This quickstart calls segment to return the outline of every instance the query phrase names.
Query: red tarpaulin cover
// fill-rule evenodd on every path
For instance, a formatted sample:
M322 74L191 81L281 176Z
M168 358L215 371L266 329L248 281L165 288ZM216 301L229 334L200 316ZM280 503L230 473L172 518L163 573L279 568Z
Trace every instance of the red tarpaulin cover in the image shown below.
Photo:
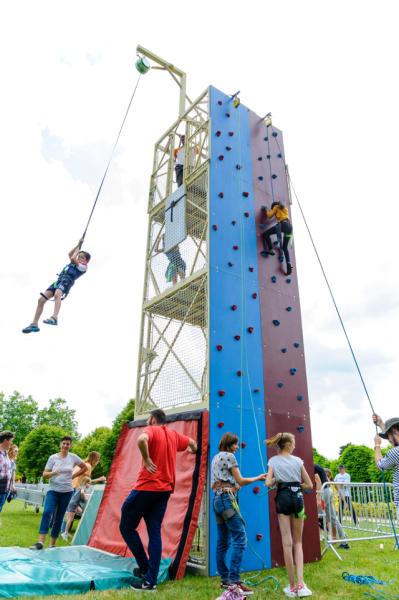
M170 578L183 578L196 527L206 478L209 416L207 410L168 416L168 427L194 439L199 446L196 456L185 451L177 454L175 491L170 498L161 531L163 547L162 558L171 558ZM105 491L88 545L92 547L123 556L132 556L121 535L119 529L121 506L133 487L139 469L142 463L141 455L137 446L137 439L145 425L144 421L126 424L120 435ZM148 539L144 521L142 521L138 530L146 548Z

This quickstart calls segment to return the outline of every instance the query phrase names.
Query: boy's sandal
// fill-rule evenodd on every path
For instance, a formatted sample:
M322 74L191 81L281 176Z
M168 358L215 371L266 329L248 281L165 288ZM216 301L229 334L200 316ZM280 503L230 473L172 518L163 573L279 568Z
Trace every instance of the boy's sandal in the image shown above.
M58 325L57 319L53 318L55 317L51 317L42 321L46 324L53 325Z
M27 334L28 333L35 332L39 332L40 330L38 326L34 324L30 324L30 325L23 329L22 332Z

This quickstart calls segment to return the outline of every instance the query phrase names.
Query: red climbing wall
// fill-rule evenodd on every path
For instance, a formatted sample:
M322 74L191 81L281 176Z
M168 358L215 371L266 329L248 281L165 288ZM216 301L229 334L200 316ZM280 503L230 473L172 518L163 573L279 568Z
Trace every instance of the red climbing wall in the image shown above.
M266 413L266 429L268 438L279 432L292 432L296 439L296 454L304 459L306 468L313 479L312 445L308 395L297 274L294 247L289 247L293 272L288 278L285 274L285 263L279 263L278 254L264 258L259 255L258 264L262 333L264 388L264 398ZM262 205L270 206L273 201L281 201L288 206L289 196L285 166L282 132L272 126L266 128L262 120L250 111L251 142L253 171L254 199L257 225L266 222L260 213ZM304 536L304 551L305 561L314 561L320 559L320 546L315 492L305 496L306 518ZM276 566L283 564L282 546L275 509L274 492L269 499L272 565ZM263 249L261 231L258 226L258 253ZM275 453L271 450L268 457Z

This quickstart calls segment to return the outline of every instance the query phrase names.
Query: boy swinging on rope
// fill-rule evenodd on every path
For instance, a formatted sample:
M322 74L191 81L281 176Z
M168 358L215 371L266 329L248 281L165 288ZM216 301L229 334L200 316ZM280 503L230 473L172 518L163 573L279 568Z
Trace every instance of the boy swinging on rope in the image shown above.
M38 322L43 310L45 304L49 299L54 298L54 309L52 317L43 320L43 322L50 325L58 325L58 316L61 306L61 302L68 294L75 281L85 273L91 257L89 253L80 250L83 241L83 237L79 242L69 253L70 262L61 272L58 276L57 280L48 287L44 293L41 292L33 320L31 324L22 330L23 333L39 332Z

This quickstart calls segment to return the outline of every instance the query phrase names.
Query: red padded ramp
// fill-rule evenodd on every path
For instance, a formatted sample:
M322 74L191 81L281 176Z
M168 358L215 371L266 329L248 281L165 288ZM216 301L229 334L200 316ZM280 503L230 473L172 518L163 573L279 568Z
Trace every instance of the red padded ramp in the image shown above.
M197 524L207 471L208 428L209 416L206 410L167 416L167 426L196 440L199 449L195 456L186 451L177 454L175 491L170 498L161 531L163 547L162 558L172 558L169 574L171 578L179 578L183 577L189 553L193 540ZM88 545L92 547L123 556L132 556L121 535L119 529L121 506L133 487L142 462L140 453L137 447L137 439L146 423L142 421L134 421L124 427L119 438L106 489ZM148 541L145 525L143 521L138 528L145 547Z

